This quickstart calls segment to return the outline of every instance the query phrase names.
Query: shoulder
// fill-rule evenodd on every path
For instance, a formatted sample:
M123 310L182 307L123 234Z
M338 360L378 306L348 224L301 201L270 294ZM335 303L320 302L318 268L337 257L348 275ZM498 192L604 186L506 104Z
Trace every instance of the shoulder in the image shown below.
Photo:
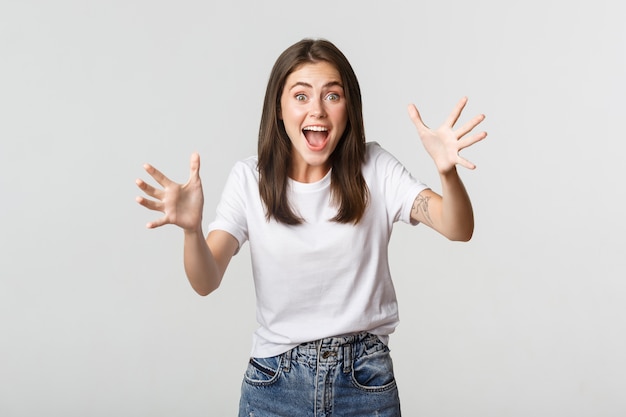
M240 178L238 179L250 178L258 180L259 175L257 165L258 167L258 160L257 156L251 156L244 159L237 161L233 166L231 170L230 176Z
M386 151L383 149L379 143L375 141L371 141L366 143L366 157L368 158L374 155L376 155Z
M226 181L225 190L240 194L244 194L248 195L252 192L258 192L259 173L257 167L257 156L252 156L235 162L231 169Z
M364 169L373 169L375 170L386 169L400 164L398 160L388 151L381 146L378 142L373 141L366 143L366 155L364 165Z
M251 172L258 171L257 167L258 165L258 157L256 156L249 156L248 158L242 159L238 161L234 164L233 170L246 171Z

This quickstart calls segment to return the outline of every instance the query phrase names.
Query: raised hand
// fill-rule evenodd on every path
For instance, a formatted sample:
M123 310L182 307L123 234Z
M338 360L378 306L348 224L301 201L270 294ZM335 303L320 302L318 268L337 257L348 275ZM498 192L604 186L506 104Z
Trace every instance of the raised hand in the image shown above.
M164 214L161 218L147 224L147 228L154 228L169 224L173 224L190 231L197 231L201 226L204 199L201 181L199 174L200 164L199 154L193 153L190 160L190 177L186 184L182 185L172 181L157 169L148 164L143 165L146 171L162 188L156 188L139 179L136 180L136 185L154 200L137 196L136 201L141 205L151 210L158 211Z
M417 129L419 135L425 148L434 161L440 174L444 174L454 169L457 164L461 165L469 169L473 169L477 166L458 155L461 150L470 146L486 137L487 133L483 132L467 136L473 129L485 119L484 115L478 115L458 129L453 128L459 118L467 102L467 98L465 97L457 103L455 108L444 123L438 129L431 129L425 125L421 118L420 114L416 107L412 104L408 106L409 115Z

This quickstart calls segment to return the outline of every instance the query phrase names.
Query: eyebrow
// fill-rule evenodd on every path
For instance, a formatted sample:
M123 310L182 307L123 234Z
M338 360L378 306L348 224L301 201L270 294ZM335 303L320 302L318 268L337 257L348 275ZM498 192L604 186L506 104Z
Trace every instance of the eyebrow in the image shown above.
M300 81L295 83L288 89L290 90L294 89L294 88L299 86L308 88L312 88L314 87L310 84L305 82ZM343 85L338 81L332 81L323 85L323 88L335 87L339 87L343 89Z

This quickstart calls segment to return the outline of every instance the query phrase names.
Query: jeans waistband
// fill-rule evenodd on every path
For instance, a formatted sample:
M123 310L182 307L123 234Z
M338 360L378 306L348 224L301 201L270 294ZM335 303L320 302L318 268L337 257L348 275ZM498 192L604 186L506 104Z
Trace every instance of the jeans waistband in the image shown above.
M284 367L289 369L291 362L295 362L312 366L322 363L331 365L339 362L343 362L345 367L350 367L353 359L365 354L375 351L385 349L386 347L377 336L366 332L356 334L326 338L315 341L307 342L295 347L284 354L283 361Z
M304 343L293 349L311 351L317 351L320 347L324 349L332 349L347 345L351 345L360 343L375 342L379 340L377 336L367 332L362 332L356 334L332 337L322 339L315 341Z

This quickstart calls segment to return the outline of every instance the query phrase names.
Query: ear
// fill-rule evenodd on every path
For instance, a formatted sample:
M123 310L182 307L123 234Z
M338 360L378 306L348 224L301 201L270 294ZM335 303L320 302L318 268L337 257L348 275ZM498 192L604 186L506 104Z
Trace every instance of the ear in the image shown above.
M282 115L281 107L279 106L278 106L276 111L278 119L282 121L283 120Z

